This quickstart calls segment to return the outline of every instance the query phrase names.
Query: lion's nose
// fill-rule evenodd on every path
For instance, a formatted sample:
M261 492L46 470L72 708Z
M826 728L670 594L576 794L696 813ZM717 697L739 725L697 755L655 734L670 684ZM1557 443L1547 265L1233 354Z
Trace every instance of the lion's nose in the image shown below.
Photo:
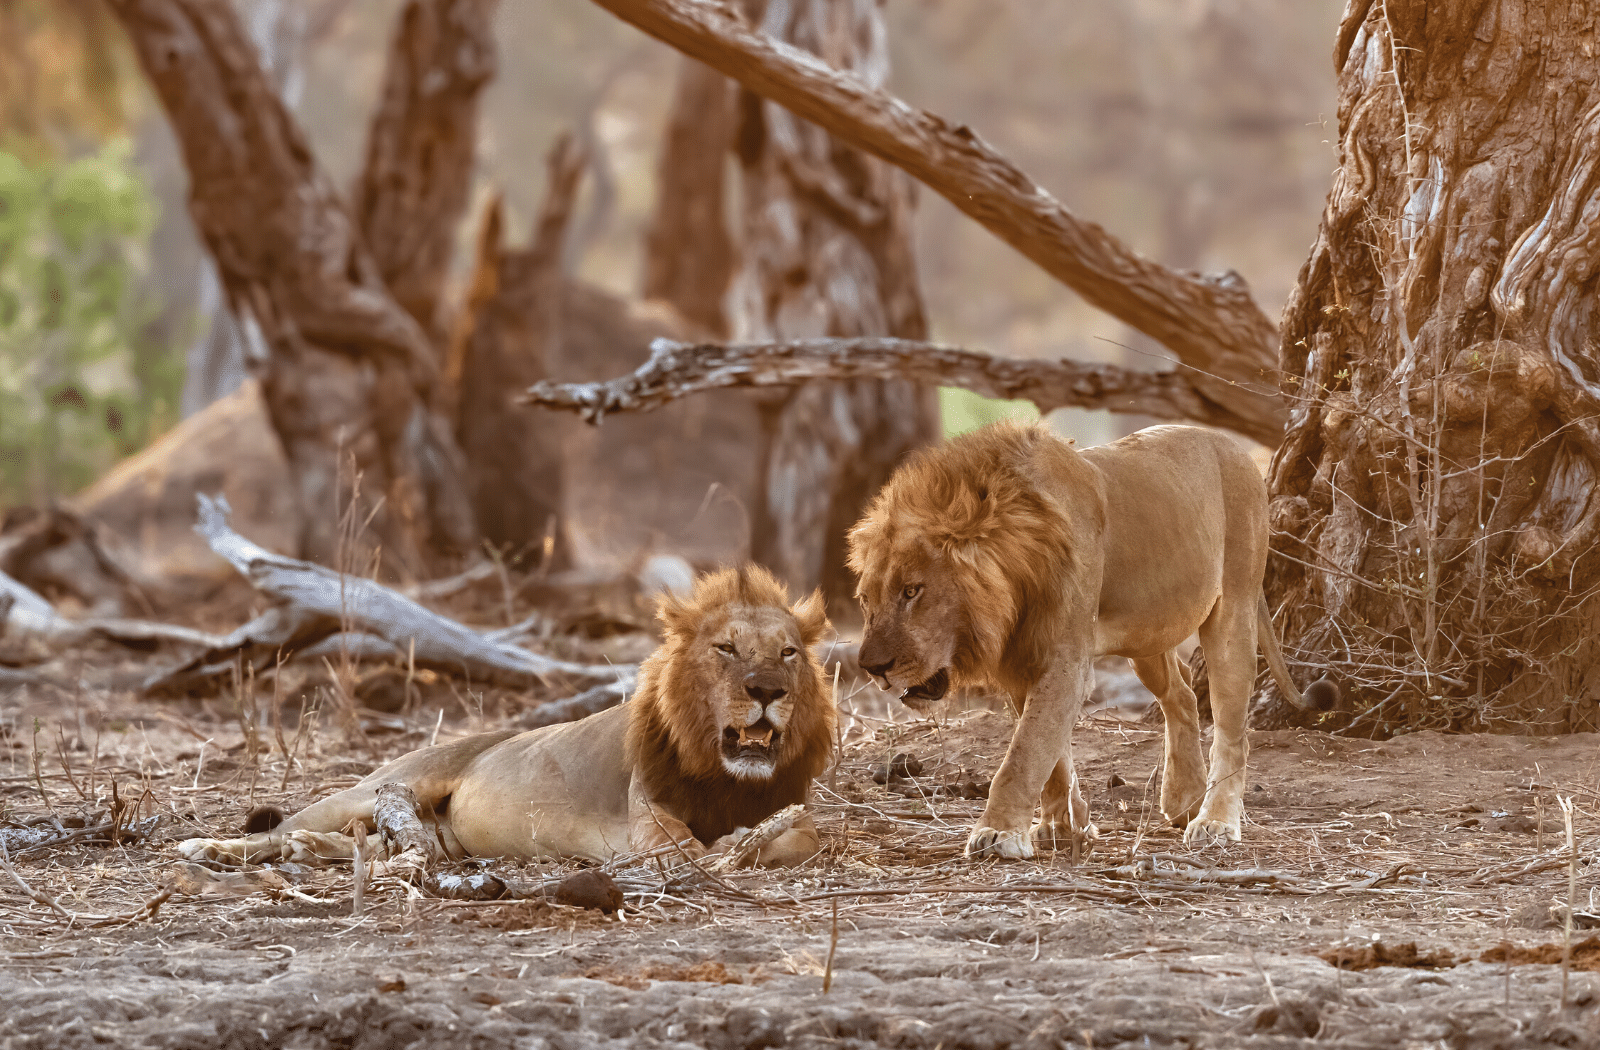
M861 666L868 674L876 678L884 678L889 670L891 670L895 662L893 658L884 662L876 664L870 664L862 663Z
M752 673L745 678L745 691L749 697L763 704L770 703L786 695L787 690L780 684L759 681L757 674Z

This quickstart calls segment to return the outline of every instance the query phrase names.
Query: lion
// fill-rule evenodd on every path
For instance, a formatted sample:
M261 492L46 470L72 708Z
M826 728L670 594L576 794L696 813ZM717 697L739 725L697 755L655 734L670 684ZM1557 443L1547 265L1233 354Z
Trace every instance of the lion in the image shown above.
M1292 703L1305 707L1280 653L1262 590L1268 547L1267 497L1263 479L1249 455L1227 435L1189 426L1156 426L1082 453L1038 424L1000 423L921 451L897 469L847 538L866 624L859 657L862 668L916 710L927 710L956 685L989 685L1006 693L1020 716L981 819L967 838L966 853L1026 860L1038 848L1071 847L1075 857L1098 836L1074 773L1070 733L1093 682L1093 662L1100 655L1124 655L1160 703L1166 726L1161 810L1191 844L1240 840L1247 746L1245 722L1260 644L1277 685ZM1204 774L1196 700L1175 648L1198 631L1209 664L1214 727L1209 778Z
M622 705L579 720L530 730L486 733L415 751L386 764L354 786L315 803L267 832L233 840L196 839L179 846L186 856L250 860L278 855L291 832L338 832L358 820L371 829L378 787L400 781L416 792L419 813L435 827L447 854L455 857L574 858L595 861L676 845L694 858L730 842L727 837L791 805L808 802L811 780L824 769L831 753L836 713L813 650L828 626L820 591L790 607L784 586L758 566L703 575L686 600L666 594L657 602L664 642L640 667L636 694ZM818 852L818 834L809 814L802 814L792 827L759 851L757 864L796 865Z

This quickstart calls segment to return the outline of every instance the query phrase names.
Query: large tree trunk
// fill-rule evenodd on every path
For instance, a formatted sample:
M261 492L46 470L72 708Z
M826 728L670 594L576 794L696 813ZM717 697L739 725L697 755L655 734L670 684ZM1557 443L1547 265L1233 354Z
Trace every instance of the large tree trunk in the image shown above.
M1284 358L1298 404L1272 470L1273 520L1278 533L1270 590L1289 643L1308 664L1335 667L1366 729L1534 727L1545 731L1592 723L1599 652L1592 595L1600 576L1600 502L1592 495L1600 458L1600 317L1594 309L1600 262L1600 98L1591 43L1600 12L1597 1L1483 0L1449 5L1352 0L1339 34L1341 162L1316 244L1285 315Z
M396 300L418 321L441 349L447 326L441 314L441 300L450 265L456 233L467 207L474 165L479 94L496 72L491 20L498 0L410 0L399 16L389 54L381 96L369 130L364 168L353 191L352 210L383 278Z
M735 250L725 222L725 169L735 127L734 86L724 76L687 57L681 59L677 84L657 172L656 205L645 235L643 297L668 302L686 319L714 337L725 337L729 331L723 303L734 268Z
M779 106L743 89L740 94L737 148L743 174L742 262L730 294L732 330L740 340L767 341L808 337L886 335L921 340L927 329L910 243L915 186L903 172L840 142ZM905 453L938 437L938 410L933 391L900 380L809 384L763 404L766 461L752 515L752 555L798 590L822 586L835 611L849 611L855 582L844 562L844 535ZM801 0L767 5L762 27L765 34L817 54L832 67L853 72L871 87L881 86L889 70L885 30L876 0Z
M237 16L226 0L112 0L172 123L190 175L190 212L218 268L230 306L244 327L257 329L270 354L261 376L269 412L287 455L306 517L299 552L324 563L355 554L341 539L339 520L350 464L362 474L364 505L354 508L354 520L367 522L389 568L418 575L431 571L434 554L467 546L475 533L461 488L459 452L428 400L437 387L438 363L421 327L390 295L374 260L299 128L270 84Z
M514 553L533 550L539 559L553 553L562 501L561 451L564 421L548 413L531 413L512 404L516 392L547 377L562 325L561 309L565 280L562 268L563 249L586 157L566 136L555 145L549 159L549 186L531 245L525 251L505 247L500 199L492 201L484 220L472 284L451 351L448 375L459 396L456 433L468 463L467 477L472 504L486 540Z

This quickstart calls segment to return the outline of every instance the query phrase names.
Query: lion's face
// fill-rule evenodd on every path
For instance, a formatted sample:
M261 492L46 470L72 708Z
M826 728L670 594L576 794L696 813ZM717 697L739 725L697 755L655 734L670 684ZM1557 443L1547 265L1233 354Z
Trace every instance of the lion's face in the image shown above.
M899 691L903 703L920 711L943 699L954 678L963 677L970 634L968 600L947 556L920 542L897 546L886 558L875 559L862 575L858 592L864 613L865 632L860 651L860 665L889 691Z
M744 572L745 591L724 596L708 593L721 576L699 587L690 603L663 606L661 615L668 628L666 696L670 696L672 733L681 755L694 757L702 767L715 765L742 781L767 781L799 760L809 760L819 738L826 742L831 737L832 704L823 687L821 670L811 650L826 625L820 594L789 607L765 592L770 589L781 599L781 587L753 568Z

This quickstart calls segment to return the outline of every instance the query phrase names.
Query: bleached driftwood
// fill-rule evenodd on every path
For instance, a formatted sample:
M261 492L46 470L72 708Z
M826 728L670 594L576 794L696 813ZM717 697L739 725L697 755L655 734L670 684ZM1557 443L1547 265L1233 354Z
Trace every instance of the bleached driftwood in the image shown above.
M193 680L226 671L240 655L254 659L283 650L303 650L343 633L334 643L355 654L414 660L416 665L467 675L475 679L518 683L560 675L581 679L614 681L634 668L581 664L549 658L489 637L431 611L395 591L377 583L267 551L231 529L227 523L228 507L225 499L200 495L197 530L214 550L278 604L184 664L146 681L146 691L176 690Z
M418 801L413 789L402 783L390 783L379 786L373 812L373 821L379 838L389 857L397 857L409 853L415 855L423 870L429 870L441 860L443 855L437 834L426 825L418 813Z
M1245 429L1242 421L1198 392L1189 374L1175 371L1142 372L1107 364L1002 358L970 350L894 338L806 339L768 344L689 344L659 338L652 344L650 358L631 375L604 382L559 384L548 381L537 383L522 396L521 402L577 412L592 423L611 412L645 411L690 394L718 388L787 386L814 380L901 379L963 388L989 397L1031 400L1043 413L1062 407L1092 408Z

